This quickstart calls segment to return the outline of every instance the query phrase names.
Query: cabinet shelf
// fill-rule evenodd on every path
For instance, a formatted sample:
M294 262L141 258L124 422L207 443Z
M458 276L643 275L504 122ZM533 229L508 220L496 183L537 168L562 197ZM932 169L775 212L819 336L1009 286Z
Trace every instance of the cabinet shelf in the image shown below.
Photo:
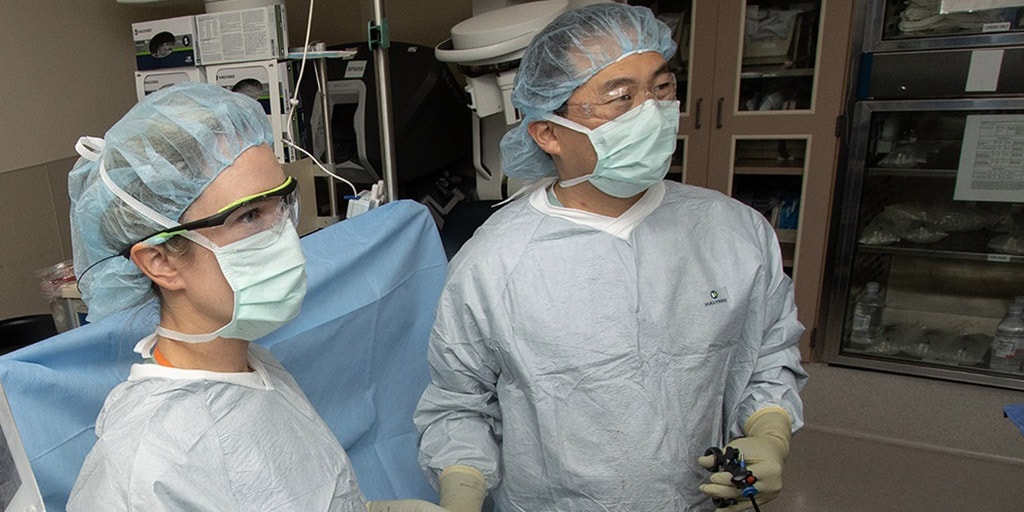
M815 72L813 68L756 68L749 68L740 73L741 79L757 79L780 78L809 77L813 77Z
M946 259L1024 264L1024 256L992 252L986 246L987 242L999 233L983 231L981 232L951 233L945 240L932 244L916 244L902 241L889 245L882 246L876 245L858 244L858 249L863 252L908 256L916 256Z
M866 169L868 174L882 176L882 175L897 176L924 177L934 177L951 178L956 177L958 170L954 169L907 168L870 167Z
M795 160L785 165L781 165L777 162L772 162L753 160L741 159L736 161L733 171L735 175L775 175L798 176L803 175L804 171L804 167L803 160Z
M1020 378L1020 373L1004 373L991 370L987 363L958 363L954 361L931 360L922 358L908 353L901 350L895 353L876 354L866 351L849 348L844 348L845 355L857 356L861 358L876 358L880 361L891 362L962 372L970 372L988 376L990 375L999 378Z

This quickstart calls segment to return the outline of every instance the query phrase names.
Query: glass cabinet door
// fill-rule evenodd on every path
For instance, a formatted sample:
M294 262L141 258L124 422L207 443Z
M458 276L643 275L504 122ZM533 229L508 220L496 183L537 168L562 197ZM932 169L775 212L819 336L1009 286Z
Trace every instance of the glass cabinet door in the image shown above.
M910 49L942 48L1020 44L1024 41L1024 2L1012 0L887 0L872 2L868 15L868 24L865 39L866 50L870 52Z
M680 118L677 149L668 178L702 186L707 184L707 167L708 155L710 107L714 84L713 80L716 61L715 51L717 12L717 7L713 2L692 0L630 0L630 4L646 6L654 12L655 16L670 28L673 40L678 45L677 50L668 60L668 65L675 75L678 83L677 96L680 102Z
M823 10L821 1L796 2L775 0L745 0L742 45L737 110L744 112L788 110L808 110L812 108L814 82L818 51L818 29Z
M631 0L630 4L644 6L650 8L658 19L666 24L672 30L672 37L677 46L677 50L668 60L668 64L677 81L677 98L680 102L680 132L677 141L677 146L667 178L682 182L687 176L703 185L705 172L701 169L706 159L701 160L696 166L688 165L694 157L688 154L688 146L692 146L695 135L705 135L695 133L689 125L696 123L699 129L703 98L693 102L689 99L695 95L710 94L710 83L704 84L690 80L695 59L700 66L708 51L707 43L701 43L692 29L695 17L700 17L703 23L714 23L714 18L707 19L707 14L696 9L692 0ZM702 138L696 137L699 142L706 143L706 135ZM703 65L713 65L713 61L705 61ZM702 51L699 45L705 46Z
M692 33L693 6L691 0L657 1L648 6L655 12L656 17L671 29L674 42L678 45L676 53L669 59L668 63L677 80L677 96L684 112L688 103L690 79L691 49L693 48Z
M784 271L792 278L796 262L796 243L798 239L799 222L804 193L804 176L806 168L807 138L771 137L763 136L756 138L739 138L735 141L731 191L732 196L760 212L774 228L782 254Z
M954 101L938 102L867 102L857 105L853 154L850 162L847 205L842 216L844 271L848 278L834 302L829 322L830 338L840 339L836 361L865 366L1024 389L1024 369L994 358L995 334L1015 301L1024 301L1024 100ZM1024 357L1024 343L1014 349Z
M647 5L671 27L680 51L668 62L678 76L681 107L677 149L669 177L729 194L760 208L775 224L786 267L793 277L800 319L809 329L800 342L803 358L811 359L812 340L821 310L821 291L838 145L836 128L843 104L847 59L828 59L823 56L846 54L853 10L850 1L813 0L797 2L777 0L629 0L631 4Z

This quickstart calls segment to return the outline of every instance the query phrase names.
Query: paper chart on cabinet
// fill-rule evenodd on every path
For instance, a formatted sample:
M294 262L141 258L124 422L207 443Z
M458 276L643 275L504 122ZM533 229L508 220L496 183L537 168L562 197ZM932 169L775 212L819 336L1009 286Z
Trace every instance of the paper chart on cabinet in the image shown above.
M954 200L1009 202L1024 203L1024 114L1003 114L999 115L967 115L954 195Z

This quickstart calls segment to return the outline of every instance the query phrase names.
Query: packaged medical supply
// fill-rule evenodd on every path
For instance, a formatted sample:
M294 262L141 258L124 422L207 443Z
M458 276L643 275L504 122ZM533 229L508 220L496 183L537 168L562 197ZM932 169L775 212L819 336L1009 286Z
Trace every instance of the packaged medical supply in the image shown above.
M288 50L287 24L284 4L264 7L196 15L197 42L199 50L197 60L198 64L204 65L286 58Z
M193 67L197 65L196 57L195 34L196 28L194 15L175 18L141 22L132 24L134 42L136 65L139 71L158 69L186 67Z

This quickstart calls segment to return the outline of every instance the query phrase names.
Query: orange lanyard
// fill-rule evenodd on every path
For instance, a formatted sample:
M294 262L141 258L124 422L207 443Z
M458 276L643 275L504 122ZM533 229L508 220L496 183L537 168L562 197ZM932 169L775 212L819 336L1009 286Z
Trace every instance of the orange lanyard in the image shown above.
M158 349L159 348L154 347L153 351L153 355L154 359L159 365L173 368L174 367L162 354Z

